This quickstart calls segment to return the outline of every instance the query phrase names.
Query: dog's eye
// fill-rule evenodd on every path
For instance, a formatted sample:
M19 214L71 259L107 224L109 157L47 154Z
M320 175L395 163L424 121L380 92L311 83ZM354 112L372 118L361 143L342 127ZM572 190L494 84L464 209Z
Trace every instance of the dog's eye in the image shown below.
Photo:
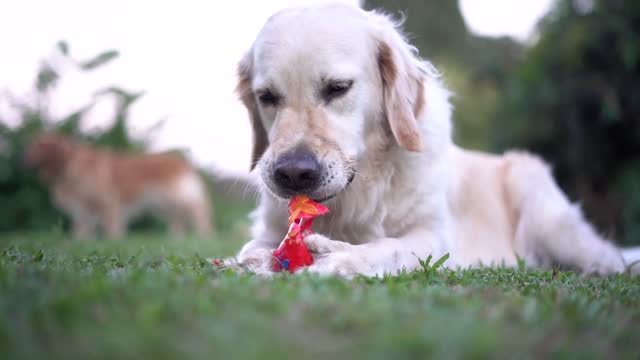
M263 90L258 93L258 98L261 103L265 106L277 106L280 101L280 96L279 96L275 94L270 90Z
M338 98L346 94L351 88L353 84L353 80L335 80L337 81L332 81L328 83L322 91L322 96L327 103L336 98Z

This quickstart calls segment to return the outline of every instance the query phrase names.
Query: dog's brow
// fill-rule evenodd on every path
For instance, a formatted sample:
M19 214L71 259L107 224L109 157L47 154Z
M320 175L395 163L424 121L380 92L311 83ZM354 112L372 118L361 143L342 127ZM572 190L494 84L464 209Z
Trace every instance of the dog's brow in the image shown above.
M271 87L268 83L261 83L257 85L252 87L252 90L256 93L258 94L262 92L268 91L272 88Z
M252 90L257 93L257 92L269 90L269 89L273 88L272 83L273 85L273 82L267 79L263 78L257 78L259 79L254 79L253 83L251 85Z
M324 74L320 77L321 82L325 84L329 83L342 82L349 81L353 79L355 77L344 74L336 74L332 75Z

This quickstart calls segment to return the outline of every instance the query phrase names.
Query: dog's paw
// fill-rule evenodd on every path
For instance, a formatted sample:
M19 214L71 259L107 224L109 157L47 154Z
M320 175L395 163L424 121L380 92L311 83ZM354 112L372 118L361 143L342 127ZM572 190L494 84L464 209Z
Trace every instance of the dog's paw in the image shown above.
M607 247L601 252L598 258L594 260L586 266L583 271L587 274L593 274L605 276L625 272L626 268L624 260L619 250L612 247Z
M338 276L350 279L357 275L374 276L375 272L373 268L363 257L359 256L352 251L338 251L319 256L315 260L314 264L306 268L305 271L312 273L323 275L331 275Z
M312 254L317 255L323 255L331 253L345 251L349 251L354 245L344 242L340 241L332 240L322 235L314 233L306 236L305 239L305 243L308 249Z
M258 249L247 254L243 254L237 258L227 258L222 261L222 267L228 269L238 272L247 272L254 273L258 275L268 277L273 275L272 269L273 259L272 253L267 249Z
M593 266L588 267L585 272L588 274L595 274L603 276L611 275L620 273L624 273L626 269L624 263L620 262L616 262L614 263L603 263L593 264Z

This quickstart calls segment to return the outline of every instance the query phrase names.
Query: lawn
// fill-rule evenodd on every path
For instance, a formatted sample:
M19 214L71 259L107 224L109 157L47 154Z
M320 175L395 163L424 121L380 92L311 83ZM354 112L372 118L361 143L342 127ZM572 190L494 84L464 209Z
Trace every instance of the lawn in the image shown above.
M188 238L181 241L151 234L135 234L125 241L72 241L60 232L3 235L0 240L0 358L5 359L134 358L139 359L200 358L215 359L238 358L264 359L355 358L379 359L412 358L535 358L546 356L561 358L637 358L640 350L640 277L616 276L607 278L584 277L568 272L538 272L519 269L492 269L457 271L436 271L427 265L423 270L395 277L346 281L341 279L283 275L269 280L217 270L206 261L205 257L232 255L239 247L246 236L242 225L225 229L214 239L203 240Z

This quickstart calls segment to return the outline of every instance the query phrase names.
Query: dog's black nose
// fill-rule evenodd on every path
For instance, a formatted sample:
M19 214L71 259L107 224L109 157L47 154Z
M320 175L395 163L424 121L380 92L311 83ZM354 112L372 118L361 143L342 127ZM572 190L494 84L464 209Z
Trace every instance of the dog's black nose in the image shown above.
M319 185L321 176L322 169L320 164L314 154L307 150L297 150L286 154L279 157L274 165L274 181L281 189L297 192L314 190Z

